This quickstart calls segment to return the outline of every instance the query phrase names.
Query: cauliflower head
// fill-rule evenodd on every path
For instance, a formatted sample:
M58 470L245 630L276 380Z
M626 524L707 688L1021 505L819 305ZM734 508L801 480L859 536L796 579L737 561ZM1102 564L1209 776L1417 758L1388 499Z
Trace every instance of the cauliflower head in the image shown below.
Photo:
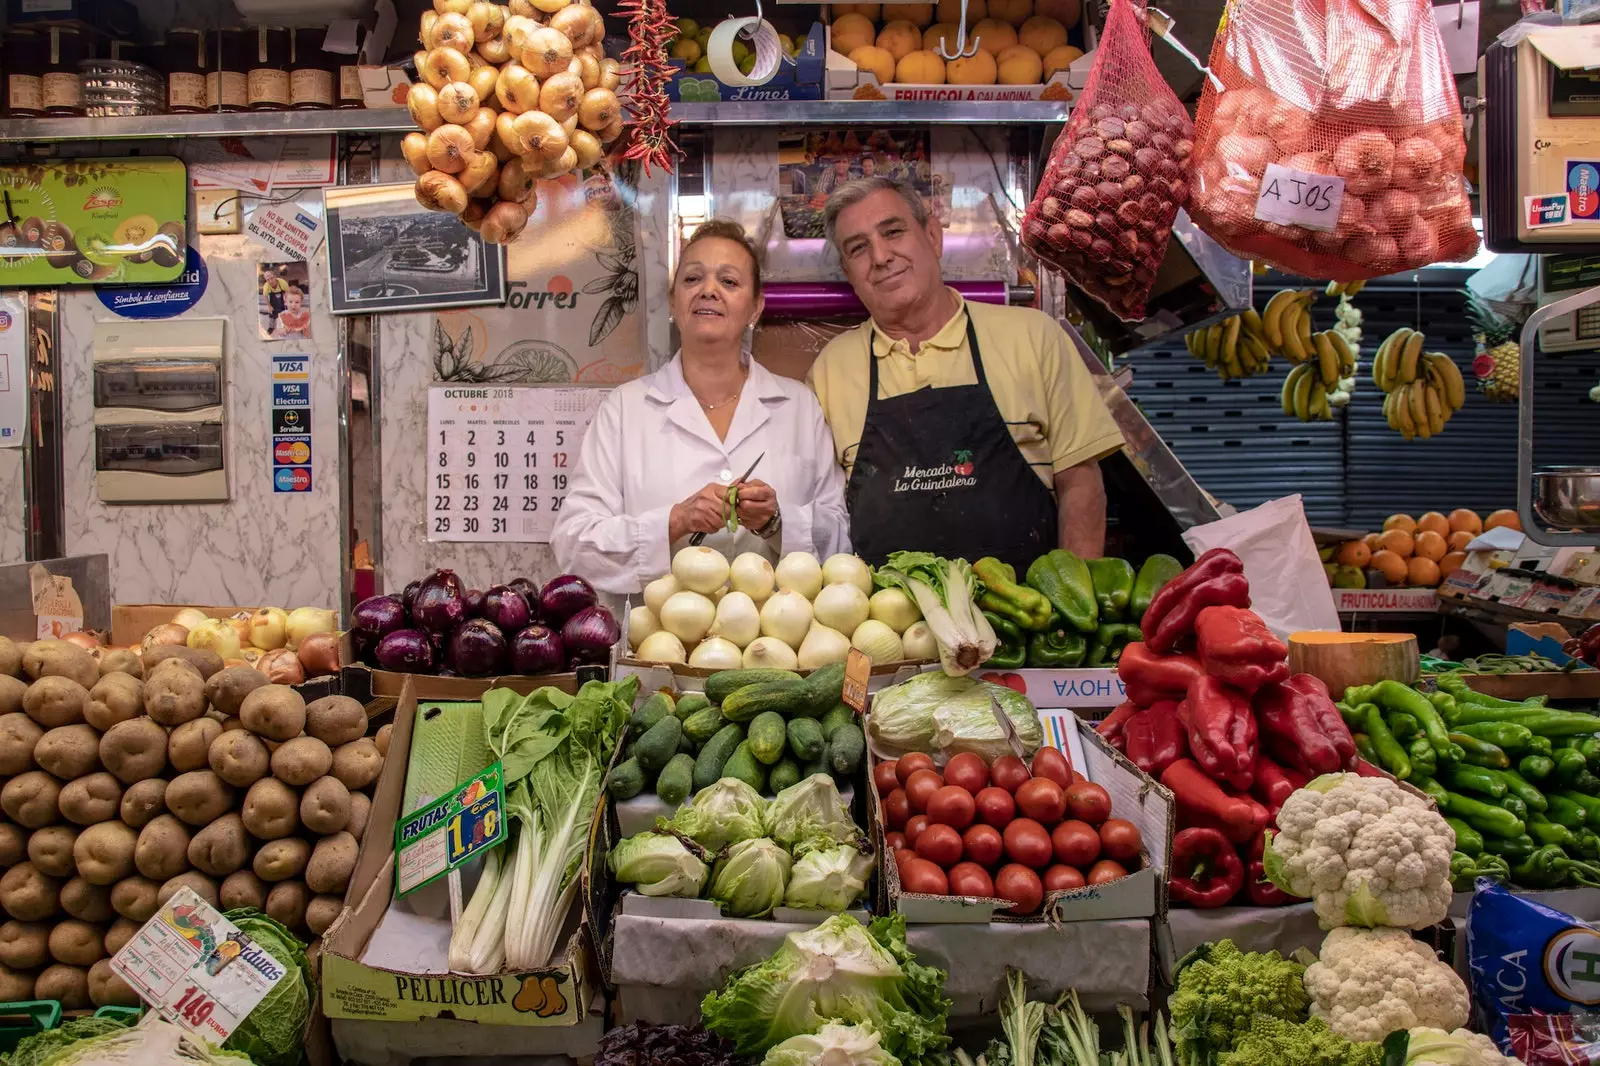
M1453 830L1426 802L1388 779L1343 773L1322 775L1291 795L1278 813L1278 832L1272 835L1263 860L1268 877L1288 894L1311 899L1320 924L1324 930L1347 926L1423 929L1445 919L1451 898L1450 861L1455 842Z
M1491 1037L1462 1028L1449 1032L1436 1028L1416 1027L1410 1029L1406 1066L1522 1066L1519 1059L1502 1055Z
M1365 929L1342 927L1330 931L1322 944L1319 961L1306 968L1304 987L1312 999L1311 1015L1324 1018L1334 1032L1352 1041L1382 1041L1390 1032L1430 1026L1448 1031L1466 1026L1470 1004L1465 984L1450 966L1438 960L1430 948L1412 939L1405 930L1392 928Z

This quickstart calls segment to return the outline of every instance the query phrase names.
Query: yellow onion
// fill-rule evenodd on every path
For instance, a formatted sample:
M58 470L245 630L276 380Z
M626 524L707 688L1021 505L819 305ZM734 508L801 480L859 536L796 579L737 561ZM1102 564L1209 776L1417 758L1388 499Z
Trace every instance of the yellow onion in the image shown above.
M548 161L540 176L546 180L552 180L572 172L577 166L577 155L575 150L569 146L558 156Z
M140 645L140 652L147 652L157 647L170 646L186 646L188 631L187 627L174 623L166 623L153 628L146 633Z
M534 181L522 159L516 156L502 165L499 171L496 194L500 200L524 204L534 192Z
M474 152L459 179L472 197L492 195L497 190L498 172L498 163L491 152Z
M300 641L297 655L306 677L316 677L337 674L340 668L339 650L341 633L333 631L310 634Z
M407 133L402 139L401 146L402 155L418 177L432 169L427 157L427 138L425 134L415 131Z
M452 176L439 171L430 171L418 178L415 190L418 201L425 209L460 214L467 206L469 197L464 187Z
M539 108L559 122L564 122L576 114L584 93L581 78L565 70L545 80L539 91Z
M468 160L474 151L471 133L461 126L453 124L444 124L428 134L427 153L429 162L435 170L453 174L459 173L466 169Z
M605 129L620 116L620 104L614 92L604 88L592 88L587 91L580 100L578 111L578 118L583 127L591 131Z
M287 647L294 651L306 637L316 633L332 631L337 623L336 614L331 610L311 607L298 607L289 613L287 621Z
M507 112L520 114L538 106L540 86L535 76L522 65L512 62L500 69L495 86L495 96Z
M478 94L480 101L488 103L494 92L495 86L499 73L499 66L481 62L472 68L466 82L471 85Z
M266 607L258 610L250 616L247 637L248 644L264 651L283 647L287 641L287 614L283 609L276 607Z
M460 52L463 57L472 50L475 43L475 36L471 24L464 14L452 13L441 15L435 26L435 39L437 47L453 49Z
M599 86L601 74L599 59L586 51L575 55L571 65L569 63L569 72L577 74L584 88L588 91Z
M98 652L102 646L100 640L91 633L79 630L67 633L60 639L91 652Z
M462 222L470 229L476 232L481 229L482 222L487 213L488 207L492 205L490 201L479 199L473 199L459 217Z
M565 72L573 56L572 42L566 35L555 29L543 27L529 35L521 57L524 65L538 77L545 78Z
M510 201L501 201L493 206L488 212L482 224L480 232L485 240L491 243L501 244L508 243L520 233L526 224L528 215L526 210L521 204Z
M579 130L572 134L569 145L575 152L577 157L577 165L581 170L595 166L603 159L604 151L599 141L591 131Z
M547 14L552 14L561 10L569 5L573 0L531 0L532 6L540 12Z
M419 70L427 84L436 89L442 89L451 82L464 81L470 74L470 64L464 52L452 48L440 46L433 49L427 53Z
M441 117L448 123L464 126L468 121L474 117L480 106L480 101L477 91L467 81L452 81L440 90L438 104Z
M559 157L567 148L569 143L567 135L558 121L544 111L528 111L515 117L514 128L522 143L526 146L525 151L519 154L532 154L541 156L547 160Z
M256 668L267 677L270 682L275 684L294 685L305 682L305 672L295 652L286 648L280 648L262 653L256 664Z
M609 58L599 60L600 70L600 87L606 88L616 92L621 86L621 65L617 60Z
M495 118L495 136L510 155L518 156L527 154L530 150L521 132L517 129L516 120L521 116L508 112L501 112Z
M185 642L190 648L214 651L221 658L240 658L241 642L237 631L228 620L209 618L189 631Z
M512 57L512 49L509 41L503 34L479 43L477 49L486 61L496 65L504 63Z
M495 120L497 112L486 106L480 106L464 125L471 135L474 147L481 151L488 149L495 129Z
M444 122L438 111L438 92L432 87L425 84L414 84L408 92L407 105L412 118L423 131L430 132L438 128Z

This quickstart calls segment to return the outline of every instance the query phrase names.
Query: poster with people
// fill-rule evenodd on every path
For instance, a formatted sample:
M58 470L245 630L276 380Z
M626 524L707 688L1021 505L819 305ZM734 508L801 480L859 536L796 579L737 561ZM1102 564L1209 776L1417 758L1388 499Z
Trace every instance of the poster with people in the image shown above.
M263 262L258 265L258 315L261 339L269 340L310 340L312 336L312 296L307 262L302 261Z
M932 171L928 130L899 129L865 130L849 129L779 134L778 198L786 237L791 239L824 237L823 210L832 191L844 182L861 177L882 176L909 183L934 205L940 203L942 179Z

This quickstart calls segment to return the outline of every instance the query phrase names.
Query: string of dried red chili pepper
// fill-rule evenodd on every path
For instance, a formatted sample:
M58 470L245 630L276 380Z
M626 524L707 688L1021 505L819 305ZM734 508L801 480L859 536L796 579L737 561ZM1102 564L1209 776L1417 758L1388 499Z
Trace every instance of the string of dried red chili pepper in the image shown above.
M630 46L622 54L628 72L624 88L625 103L633 118L630 143L621 153L623 158L641 161L647 176L653 164L670 173L678 149L671 137L670 103L665 87L673 72L668 56L668 46L676 31L676 22L666 9L665 0L621 0L617 8L629 19Z

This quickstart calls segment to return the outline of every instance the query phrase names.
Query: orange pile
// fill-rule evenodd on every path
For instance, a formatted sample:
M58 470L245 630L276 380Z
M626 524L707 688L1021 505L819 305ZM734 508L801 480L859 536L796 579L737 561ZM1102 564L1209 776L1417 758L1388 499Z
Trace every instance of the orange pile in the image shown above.
M1361 540L1346 542L1339 547L1334 560L1338 565L1378 571L1390 586L1436 587L1465 560L1465 547L1480 532L1502 526L1521 529L1517 513L1508 509L1496 510L1485 521L1472 511L1464 508L1453 511L1447 516L1439 512L1427 512L1417 519L1405 514L1393 514L1386 519L1381 532L1369 534Z

